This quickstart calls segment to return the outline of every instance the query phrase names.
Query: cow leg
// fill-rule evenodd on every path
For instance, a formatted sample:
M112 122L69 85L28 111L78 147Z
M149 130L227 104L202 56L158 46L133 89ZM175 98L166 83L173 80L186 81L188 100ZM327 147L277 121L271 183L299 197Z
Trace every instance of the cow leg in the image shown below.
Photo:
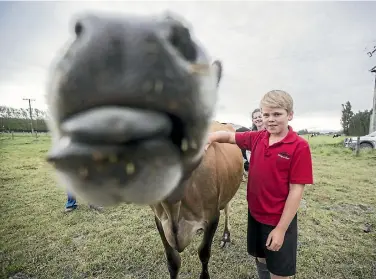
M224 210L225 216L225 225L223 235L221 242L220 247L223 248L229 245L231 241L230 237L229 224L229 220L230 206L230 202L225 206Z
M219 221L219 217L220 213L218 213L218 215L210 222L205 230L202 242L199 248L199 257L202 264L202 271L200 277L200 279L210 279L208 268L208 265L211 254L211 248L213 240Z
M181 258L178 252L170 246L165 236L161 222L160 222L156 216L155 215L155 220L157 228L159 233L164 247L167 260L168 268L170 275L170 279L177 279L178 277L179 272L181 264Z

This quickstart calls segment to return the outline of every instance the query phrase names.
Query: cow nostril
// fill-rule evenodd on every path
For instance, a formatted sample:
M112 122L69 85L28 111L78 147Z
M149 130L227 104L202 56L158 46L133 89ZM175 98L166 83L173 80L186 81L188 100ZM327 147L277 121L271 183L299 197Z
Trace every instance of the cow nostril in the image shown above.
M75 25L75 33L78 38L82 33L83 31L83 26L81 22L78 21Z
M170 43L188 60L192 62L196 60L197 56L197 52L191 38L189 31L186 27L174 25L171 30L171 32L169 38Z

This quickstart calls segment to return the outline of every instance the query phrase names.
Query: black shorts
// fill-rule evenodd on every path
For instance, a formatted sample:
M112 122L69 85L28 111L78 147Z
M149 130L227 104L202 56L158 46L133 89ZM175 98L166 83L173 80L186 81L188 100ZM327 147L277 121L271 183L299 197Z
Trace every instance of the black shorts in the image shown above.
M271 251L266 248L266 243L269 233L276 227L257 222L250 214L249 209L248 211L247 249L248 253L253 257L266 258L267 268L272 274L280 276L291 276L295 275L296 271L297 240L298 231L297 230L297 214L292 220L289 227L286 232L283 244L279 251Z

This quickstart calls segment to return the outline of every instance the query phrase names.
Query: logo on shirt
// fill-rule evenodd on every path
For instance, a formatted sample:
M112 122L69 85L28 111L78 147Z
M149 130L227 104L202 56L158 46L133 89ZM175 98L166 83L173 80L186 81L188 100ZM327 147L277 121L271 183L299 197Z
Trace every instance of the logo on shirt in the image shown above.
M291 156L286 152L282 152L278 153L278 156L282 158L287 160L291 159Z

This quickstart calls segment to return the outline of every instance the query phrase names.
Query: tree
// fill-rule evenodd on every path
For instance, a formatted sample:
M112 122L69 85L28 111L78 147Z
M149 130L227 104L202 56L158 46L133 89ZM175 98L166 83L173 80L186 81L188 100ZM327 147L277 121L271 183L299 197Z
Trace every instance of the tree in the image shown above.
M30 131L30 119L28 115L28 110L22 108L20 109L4 106L0 106L0 131L5 132L5 131L22 132L26 132ZM38 132L47 132L48 130L45 122L46 114L43 110L37 110L33 109L33 114L37 116L33 121L33 126L36 127Z
M298 133L300 135L304 135L309 134L308 130L306 129L301 129L303 130L299 130Z
M366 110L364 111L360 111L353 115L353 116L350 121L349 129L349 133L353 136L363 136L367 134L369 129L370 123L370 118L372 114L372 108L370 111Z
M352 111L352 107L350 102L348 101L344 104L342 104L342 115L341 120L340 122L343 129L345 135L349 135L349 128L351 120L354 114Z
M28 118L28 114L27 109L22 108L20 109L21 111L21 116L23 119L27 119Z

